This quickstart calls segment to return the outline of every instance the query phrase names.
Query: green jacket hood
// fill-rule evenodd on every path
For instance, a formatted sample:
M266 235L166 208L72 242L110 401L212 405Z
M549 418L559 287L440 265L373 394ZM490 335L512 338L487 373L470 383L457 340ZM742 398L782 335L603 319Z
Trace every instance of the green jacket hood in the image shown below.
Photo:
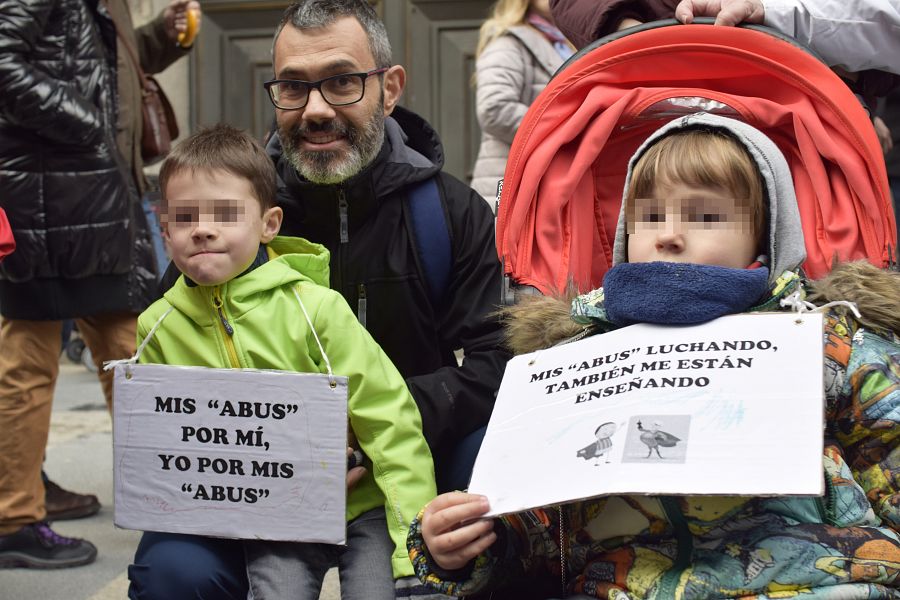
M281 262L304 276L303 278L322 286L329 287L330 283L330 254L324 245L312 242L298 237L278 236L267 245L270 263Z

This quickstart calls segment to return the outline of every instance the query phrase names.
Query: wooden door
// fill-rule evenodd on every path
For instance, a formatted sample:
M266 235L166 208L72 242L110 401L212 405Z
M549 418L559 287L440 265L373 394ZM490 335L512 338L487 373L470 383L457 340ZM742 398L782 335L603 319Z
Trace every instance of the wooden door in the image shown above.
M474 89L471 85L478 28L489 10L490 0L381 0L373 4L387 25L396 62L405 66L408 73L407 87L402 103L428 120L442 137L445 153L445 170L465 181L470 178L480 136L474 110ZM246 129L261 137L271 128L275 113L261 84L272 77L271 49L273 32L288 2L284 0L203 0L203 31L191 56L190 94L192 127L224 122Z

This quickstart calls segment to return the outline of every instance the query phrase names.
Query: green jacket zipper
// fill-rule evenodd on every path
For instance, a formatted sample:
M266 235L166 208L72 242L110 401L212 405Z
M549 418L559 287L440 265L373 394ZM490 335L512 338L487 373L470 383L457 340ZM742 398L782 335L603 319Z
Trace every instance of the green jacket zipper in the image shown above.
M675 532L676 542L676 556L672 567L662 575L658 588L657 598L661 600L675 600L677 586L685 569L689 566L693 551L693 540L686 520L680 508L678 499L670 496L662 496L660 500L665 513Z
M240 363L236 349L232 337L234 334L233 326L229 323L224 307L224 303L220 294L220 289L217 285L213 290L212 302L217 314L219 320L226 335L223 338L226 349L232 368L240 368Z

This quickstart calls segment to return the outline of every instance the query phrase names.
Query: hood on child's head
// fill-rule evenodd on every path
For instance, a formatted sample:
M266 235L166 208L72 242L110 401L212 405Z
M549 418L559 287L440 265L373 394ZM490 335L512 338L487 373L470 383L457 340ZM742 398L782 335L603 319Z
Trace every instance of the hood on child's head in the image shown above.
M774 285L777 278L785 271L797 269L806 258L805 246L798 207L790 170L784 156L771 139L753 126L738 120L707 113L696 113L691 115L677 118L658 129L645 141L630 160L625 183L625 194L630 187L634 167L639 158L653 145L662 138L677 132L696 129L725 133L744 147L759 169L764 184L767 206L765 217L765 226L768 233L767 248L770 286ZM625 195L618 221L613 253L613 265L627 262L627 240Z

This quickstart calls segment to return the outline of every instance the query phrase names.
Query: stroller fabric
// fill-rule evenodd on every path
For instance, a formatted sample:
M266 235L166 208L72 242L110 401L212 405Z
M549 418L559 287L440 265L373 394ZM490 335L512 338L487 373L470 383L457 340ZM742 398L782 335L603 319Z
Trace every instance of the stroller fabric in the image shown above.
M498 217L497 246L507 272L517 283L533 286L545 293L564 289L571 281L580 291L599 287L612 261L612 251L628 160L654 129L679 115L705 111L740 119L761 130L775 142L788 161L797 194L807 254L804 270L814 279L826 274L835 260L867 259L877 266L889 265L897 241L883 156L869 116L846 85L810 52L762 28L731 28L702 25L677 25L672 21L645 25L629 35L612 36L587 47L564 66L528 110L513 143L506 169Z

